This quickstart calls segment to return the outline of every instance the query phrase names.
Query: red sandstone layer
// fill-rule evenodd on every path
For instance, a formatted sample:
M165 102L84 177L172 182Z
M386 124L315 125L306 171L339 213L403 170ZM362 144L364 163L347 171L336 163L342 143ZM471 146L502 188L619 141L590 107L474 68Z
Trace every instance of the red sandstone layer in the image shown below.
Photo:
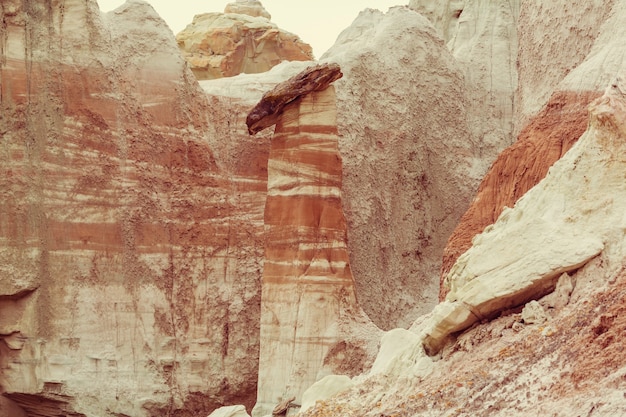
M554 94L544 108L519 134L517 142L503 151L492 165L480 185L476 196L449 239L444 251L441 271L440 300L444 299L448 291L443 285L443 280L458 257L470 247L473 237L481 232L498 218L504 207L512 207L518 199L545 177L550 167L565 154L585 131L588 121L587 107L591 101L602 94L598 92L559 92Z

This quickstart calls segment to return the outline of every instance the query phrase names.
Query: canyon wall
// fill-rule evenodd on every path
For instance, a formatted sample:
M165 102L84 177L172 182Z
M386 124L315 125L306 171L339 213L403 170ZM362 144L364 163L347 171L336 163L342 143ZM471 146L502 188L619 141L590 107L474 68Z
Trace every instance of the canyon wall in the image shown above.
M246 144L245 117L240 121L241 130L214 117L206 97L182 59L170 30L146 2L132 1L103 16L94 1L14 2L2 3L2 116L0 232L0 335L0 382L4 397L21 406L28 415L198 415L225 403L238 402L252 406L255 400L263 245L263 210L265 205L268 143L262 136ZM220 124L234 154L239 146L239 158L226 160L222 152L212 152L214 125Z
M0 133L0 416L203 416L223 405L240 404L262 416L278 403L291 414L306 404L306 415L576 415L619 415L626 412L622 342L625 291L622 144L626 136L625 50L626 6L622 2L446 1L431 3L416 0L385 13L365 9L320 61L327 66L339 64L344 75L328 88L297 97L262 130L249 137L245 116L264 93L316 62L283 62L268 72L197 82L167 26L145 1L133 0L105 15L94 2L73 0L42 2L9 0L0 4ZM246 12L269 18L257 1L228 4L226 14ZM235 67L259 48L244 35L245 54L233 40Z
M320 60L339 63L345 76L337 82L339 149L344 162L343 199L348 228L350 259L360 305L378 326L385 329L409 325L418 316L430 310L435 303L438 286L436 281L446 240L469 202L486 168L480 156L481 142L471 131L467 111L470 106L461 69L427 20L407 7L395 7L385 14L371 9L361 12L350 27L340 34L336 43Z
M519 101L527 100L525 90L536 92L544 90L550 97L541 110L531 117L523 115L544 101L539 98L534 98L535 105L520 104L517 112L519 120L528 119L527 123L521 130L515 143L500 154L481 183L476 197L452 234L444 252L442 267L442 281L456 259L471 246L472 237L496 220L505 207L510 207L545 176L552 164L564 155L585 131L588 121L586 116L589 103L602 94L605 85L626 67L623 56L626 51L622 42L626 12L623 4L604 4L601 10L589 10L590 7L600 8L599 4L587 3L585 7L568 9L564 15L557 9L548 8L554 20L559 22L558 28L570 28L580 20L580 30L566 30L566 36L586 34L589 30L593 31L574 53L566 48L554 53L556 66L552 68L549 62L553 49L559 48L551 42L544 45L534 38L536 31L524 28L540 25L520 25L520 38L522 43L519 52L519 63L533 62L529 69L520 73ZM528 4L523 10L522 19L531 19L542 6L532 7ZM553 75L536 75L530 70L535 71L546 71ZM447 288L442 286L440 296L441 300L446 295ZM569 45L568 38L563 38L561 44ZM555 32L555 37L563 36L560 30ZM556 72L560 65L567 67ZM586 54L583 58L575 58L580 54ZM549 54L542 58L536 54ZM538 80L546 86L537 85ZM546 80L552 80L550 85Z
M610 83L602 97L591 103L589 127L577 142L549 171L546 177L522 197L513 208L505 210L495 223L474 239L473 246L458 259L447 278L453 291L431 313L417 320L409 330L397 329L386 333L382 338L379 354L370 371L332 398L319 401L303 416L354 415L370 416L391 415L468 415L491 416L580 415L615 416L626 411L623 344L620 336L626 328L622 315L626 298L624 203L626 166L621 156L626 137L626 86L623 74Z
M332 398L321 394L304 416L352 415L369 416L392 415L454 416L621 415L626 411L623 344L619 335L626 329L621 319L625 299L623 200L624 163L620 153L626 136L626 78L623 45L626 10L619 2L571 2L548 5L521 1L518 59L520 70L513 114L519 136L515 144L501 153L485 177L475 199L452 236L444 256L442 301L433 311L417 319L408 330L395 329L382 336L380 351L370 371L352 380L352 384L336 383L339 394ZM442 14L430 9L435 23ZM304 396L316 396L315 385ZM585 37L580 43L564 40ZM445 12L450 2L440 2Z

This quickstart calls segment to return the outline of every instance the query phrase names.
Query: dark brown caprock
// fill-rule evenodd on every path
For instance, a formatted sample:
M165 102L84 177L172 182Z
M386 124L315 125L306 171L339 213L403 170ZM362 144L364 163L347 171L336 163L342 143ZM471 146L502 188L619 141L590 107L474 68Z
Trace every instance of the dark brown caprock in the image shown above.
M262 130L275 124L286 105L314 91L321 91L328 87L331 83L343 76L339 65L334 63L329 63L313 66L308 68L291 78L277 85L271 90L265 93L258 104L251 110L247 117L246 122L249 134L254 135Z

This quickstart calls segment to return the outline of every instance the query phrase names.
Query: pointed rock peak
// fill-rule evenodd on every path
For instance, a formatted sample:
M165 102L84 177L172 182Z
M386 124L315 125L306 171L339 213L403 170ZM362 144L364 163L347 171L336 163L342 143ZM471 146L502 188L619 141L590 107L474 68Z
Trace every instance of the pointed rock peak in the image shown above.
M230 13L243 14L248 15L254 17L264 17L271 21L271 16L264 7L260 1L256 0L237 0L234 2L228 3L224 9L224 13Z
M343 76L339 65L335 63L326 63L309 67L293 77L277 85L271 90L264 94L260 101L251 111L247 117L246 123L248 127L249 134L254 135L262 130L275 124L284 109L286 105L314 91L321 91L327 88L330 84Z

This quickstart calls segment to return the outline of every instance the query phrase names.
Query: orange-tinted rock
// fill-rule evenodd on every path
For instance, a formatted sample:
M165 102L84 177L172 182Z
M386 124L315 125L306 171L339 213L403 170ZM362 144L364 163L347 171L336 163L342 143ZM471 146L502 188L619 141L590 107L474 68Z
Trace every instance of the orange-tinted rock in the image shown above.
M131 2L103 16L94 2L6 2L2 3L0 35L3 40L1 68L0 253L0 392L31 415L134 415L139 416L209 414L215 407L236 401L251 407L256 395L264 211L266 189L268 141L257 137L249 143L241 106L226 111L232 126L211 106L181 56L168 28L146 2ZM226 143L227 149L214 147L213 143Z
M445 277L457 258L471 246L472 238L497 219L504 207L511 207L531 188L544 178L552 164L563 156L585 131L588 122L587 105L602 93L592 92L559 92L554 95L544 109L521 131L517 142L502 152L493 164L480 185L476 196L449 239L443 255L441 278ZM444 299L447 289L440 285L440 299Z
M183 56L188 62L197 79L202 80L233 76L242 73L257 73L264 72L283 61L307 61L313 59L312 48L295 35L280 29L269 20L270 16L258 1L237 1L226 6L225 13L208 13L196 15L191 23L181 32L176 37Z
M268 165L268 193L265 211L266 243L261 302L261 340L258 394L254 415L265 415L279 402L293 396L300 405L303 392L317 380L327 355L342 339L341 321L354 319L346 311L358 311L348 256L346 221L343 214L341 200L342 166L338 148L337 115L334 86L319 91L313 90L290 103L280 115L272 141ZM295 85L298 92L304 72L278 86L277 91ZM305 73L313 74L320 70L315 69Z

